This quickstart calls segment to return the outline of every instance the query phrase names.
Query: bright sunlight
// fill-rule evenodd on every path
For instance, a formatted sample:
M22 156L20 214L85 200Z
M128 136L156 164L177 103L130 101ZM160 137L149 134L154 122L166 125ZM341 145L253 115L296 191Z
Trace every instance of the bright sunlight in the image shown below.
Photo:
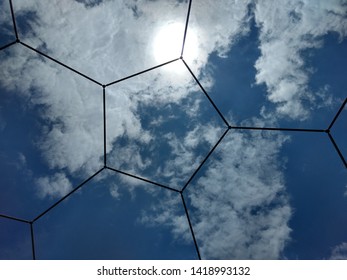
M182 48L185 27L184 23L174 22L172 23L166 24L160 29L155 37L153 44L153 50L155 59L157 63L163 63L180 57ZM193 29L188 29L186 41L183 54L183 58L188 57L190 61L197 58L198 50L197 38L196 34ZM175 69L177 64L175 62L170 69L176 72L180 72L180 67Z

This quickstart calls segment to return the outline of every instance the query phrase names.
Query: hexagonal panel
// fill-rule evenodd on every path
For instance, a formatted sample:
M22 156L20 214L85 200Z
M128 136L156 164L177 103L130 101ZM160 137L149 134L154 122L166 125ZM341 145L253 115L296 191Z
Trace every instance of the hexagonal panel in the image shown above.
M85 185L67 200L35 222L35 238L38 259L196 259L196 254L189 231L188 223L184 214L183 206L177 207L170 201L179 199L179 194L150 185L138 187L124 180L123 176L116 175L113 171L105 171L100 177L96 177ZM180 218L176 222L184 234L180 235L171 234L167 227L163 226L158 227L153 225L161 223L159 219L149 219L149 213L159 216L164 215L169 211L176 213ZM166 204L167 211L158 210L157 205Z
M0 131L0 164L2 172L1 183L0 213L30 220L74 187L97 171L102 166L103 140L102 89L42 57L18 44L0 52L2 64L0 80L1 84Z
M223 133L226 126L181 61L178 61L116 84L106 88L107 124L107 138L108 148L107 165L122 171L141 176L154 181L177 189L181 189Z
M14 3L14 8L18 25L20 39L34 47L40 49L64 63L103 83L113 81L154 66L158 63L162 63L180 56L181 47L183 40L184 27L188 6L184 1L68 1L39 1L32 0L23 2L19 1ZM170 26L176 23L181 35L174 36L180 41L168 56L154 56L153 47L159 48L162 52L168 51L155 45L156 37L165 26Z

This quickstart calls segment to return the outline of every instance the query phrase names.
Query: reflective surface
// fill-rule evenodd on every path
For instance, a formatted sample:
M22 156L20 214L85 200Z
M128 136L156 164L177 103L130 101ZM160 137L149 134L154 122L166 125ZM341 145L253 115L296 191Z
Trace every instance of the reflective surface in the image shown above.
M347 258L346 199L347 195L346 64L347 7L337 1L214 1L210 0L198 1L114 1L108 0L82 1L2 1L1 5L0 34L0 259L312 259Z

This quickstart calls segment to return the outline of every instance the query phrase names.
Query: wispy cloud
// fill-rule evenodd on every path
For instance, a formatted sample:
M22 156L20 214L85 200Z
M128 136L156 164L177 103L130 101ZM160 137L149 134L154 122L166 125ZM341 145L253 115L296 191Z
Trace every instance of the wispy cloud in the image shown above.
M211 122L203 125L197 125L180 137L177 137L174 133L169 133L165 135L166 140L171 150L169 159L165 162L157 169L156 173L168 178L170 185L182 188L196 168L197 168L209 151L205 147L213 147L223 133L222 128L217 126ZM201 153L202 149L206 153Z
M99 167L99 159L103 149L102 132L102 90L89 82L71 74L60 67L17 45L9 50L9 56L2 56L1 82L3 86L18 96L30 106L40 113L39 117L42 135L37 143L38 149L42 151L44 157L50 168L66 169L71 173L94 170Z
M270 134L262 136L260 133L244 134L232 132L227 137L215 156L221 157L219 161L211 161L204 175L189 190L189 195L192 207L193 219L198 238L201 243L202 251L206 258L261 259L278 259L289 237L290 230L288 226L288 222L291 215L291 210L285 195L285 186L277 157L281 146L286 139L279 135Z
M188 222L186 217L184 213L182 212L180 195L177 193L170 192L166 192L162 196L158 204L153 204L150 211L146 212L144 211L139 219L139 222L146 225L151 227L158 226L164 226L169 227L173 234L176 240L180 240L184 242L191 243L192 240Z
M330 259L335 260L347 260L347 243L345 242L343 242L332 249L332 251Z
M120 187L116 184L112 184L109 189L110 191L111 196L117 200L120 200L121 194L119 188Z
M232 131L228 134L209 161L200 178L187 188L187 193L190 211L194 229L203 258L211 259L275 259L280 258L283 250L290 238L290 230L288 223L291 216L291 208L288 202L280 163L278 159L280 148L288 138L276 133L263 134L259 132L251 133L241 133ZM175 213L166 213L165 216L156 217L153 221L171 226L175 233L179 235L180 229L173 223L176 218ZM165 208L165 202L160 207Z
M19 29L21 35L24 35L24 41L36 47L45 47L50 54L80 71L104 83L119 79L155 65L152 49L152 43L157 32L163 25L173 21L185 22L187 7L186 3L173 1L148 1L142 0L134 2L125 1L102 1L99 5L87 6L77 1L55 1L48 3L33 0L14 2L14 7L17 15L24 15L30 11L34 15L34 19L24 17L22 18L30 31L24 34L23 29ZM172 59L179 57L179 53L173 55Z
M254 66L257 70L256 81L258 85L264 83L267 87L269 100L277 105L277 111L278 116L284 116L296 119L306 119L309 115L311 106L315 107L325 103L329 106L330 100L329 95L325 93L323 89L317 92L312 92L308 85L310 76L310 72L305 63L305 59L302 53L304 50L321 47L323 43L323 37L330 32L337 32L341 38L347 35L347 23L346 16L347 8L340 0L330 1L318 1L304 0L306 1L293 0L284 2L270 1L257 1L254 8L254 16L257 24L260 29L260 36L259 34L261 55Z

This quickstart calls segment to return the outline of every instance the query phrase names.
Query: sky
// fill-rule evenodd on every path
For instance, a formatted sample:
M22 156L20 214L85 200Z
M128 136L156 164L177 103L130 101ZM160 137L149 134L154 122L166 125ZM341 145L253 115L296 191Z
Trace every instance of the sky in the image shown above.
M347 259L347 128L347 79L347 0L244 0L188 0L70 0L42 1L0 0L0 259L300 259Z

